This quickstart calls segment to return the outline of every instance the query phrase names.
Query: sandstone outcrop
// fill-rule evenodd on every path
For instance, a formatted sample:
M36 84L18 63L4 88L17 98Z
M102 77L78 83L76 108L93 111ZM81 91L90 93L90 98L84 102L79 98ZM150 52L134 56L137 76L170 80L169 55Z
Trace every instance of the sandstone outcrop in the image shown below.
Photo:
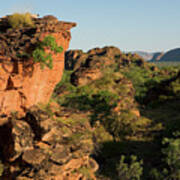
M110 47L98 48L94 48L90 50L86 53L81 50L70 50L65 53L65 69L70 70L76 70L85 63L86 59L94 57L95 55L99 57L102 56L107 58L108 59L107 62L112 61L113 58L114 60L114 56L122 54L121 53L121 51L117 48L112 46Z
M142 57L137 54L133 54L129 53L126 54L120 51L121 50L116 47L112 46L105 46L107 47L99 48L94 48L88 51L89 52L84 52L81 50L70 50L65 53L65 69L68 70L77 70L78 68L83 66L84 67L88 66L87 61L89 62L93 59L105 59L103 60L105 64L104 65L108 65L107 63L114 64L118 62L119 66L120 64L119 68L123 66L129 65L133 63L134 63L138 66L142 66L142 67L147 65L143 59ZM92 62L94 63L95 61L95 60ZM134 61L131 60L135 59L134 60ZM101 62L102 64L103 64L103 62Z
M24 118L19 119L16 115L9 117L8 121L9 122L0 127L0 138L1 158L5 166L2 179L15 180L55 180L78 180L95 179L94 172L98 169L98 165L90 156L93 150L92 129L88 121L88 119L84 113L70 110L56 106L56 108L52 105L48 107L33 107L29 110Z
M70 50L66 52L65 55L65 69L68 70L73 70L75 68L75 64L77 66L76 64L80 61L83 61L78 59L81 57L82 60L83 54L85 58L87 57L83 51L81 50Z
M61 79L64 67L64 53L68 48L71 37L70 33L70 29L76 25L75 23L71 23L59 21L53 16L46 16L42 18L33 18L34 26L32 27L24 27L13 29L9 27L8 20L8 16L0 19L0 84L0 114L9 114L17 111L22 113L32 106L40 102L47 103L53 91L55 86ZM36 46L39 41L44 40L42 39L48 35L50 35L55 38L58 45L63 47L63 52L59 54L53 54L53 69L45 68L42 70L39 63L34 63L31 53Z
M135 92L132 82L129 80L119 71L113 73L111 72L114 68L113 66L115 63L119 67L114 67L120 69L129 64L132 63L132 60L126 56L116 47L111 46L109 47L99 48L95 48L88 51L83 57L87 57L82 61L81 56L77 56L80 58L78 61L76 56L77 64L79 62L78 67L76 63L76 69L71 76L71 83L77 86L82 86L86 85L91 86L95 89L103 90L107 90L117 95L118 97L118 102L116 108L113 110L120 114L123 110L130 110L137 117L141 116L137 108L134 100ZM138 66L144 66L144 61L136 54L132 56L136 59L135 62ZM95 85L98 80L103 82L99 86Z

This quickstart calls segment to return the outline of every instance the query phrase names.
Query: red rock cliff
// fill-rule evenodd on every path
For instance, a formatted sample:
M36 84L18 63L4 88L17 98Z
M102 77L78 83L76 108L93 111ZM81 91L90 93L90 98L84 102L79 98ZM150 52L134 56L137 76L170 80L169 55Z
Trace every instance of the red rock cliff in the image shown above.
M33 21L35 25L34 27L24 27L13 29L9 27L8 21L8 17L2 18L0 20L0 85L0 114L8 114L17 111L22 113L26 111L30 106L40 103L47 103L52 93L55 86L61 79L64 67L64 53L68 48L71 37L70 33L70 29L77 25L74 23L70 23L59 21L53 16L46 16L42 18L34 18ZM42 70L39 63L34 63L32 56L24 56L21 54L31 54L33 49L39 41L43 39L46 35L51 35L55 38L58 45L63 47L63 52L59 54L53 54L53 70L46 67Z

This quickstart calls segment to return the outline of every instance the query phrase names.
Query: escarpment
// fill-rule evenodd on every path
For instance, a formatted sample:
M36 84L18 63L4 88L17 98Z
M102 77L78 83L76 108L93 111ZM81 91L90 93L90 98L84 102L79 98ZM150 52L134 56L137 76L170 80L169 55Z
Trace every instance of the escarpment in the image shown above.
M62 74L64 67L64 53L68 48L70 39L71 39L70 29L76 25L75 23L71 23L60 21L52 16L46 16L42 18L32 18L33 26L24 26L13 28L9 25L9 15L5 17L0 19L0 85L0 114L8 114L11 112L15 112L17 111L23 113L30 107L39 103L47 103L51 95L56 84L61 80ZM41 68L40 63L35 63L31 53L35 50L39 42L41 42L45 37L50 35L55 38L57 45L63 48L63 53L57 53L52 52L53 66L52 70L47 67L43 69Z

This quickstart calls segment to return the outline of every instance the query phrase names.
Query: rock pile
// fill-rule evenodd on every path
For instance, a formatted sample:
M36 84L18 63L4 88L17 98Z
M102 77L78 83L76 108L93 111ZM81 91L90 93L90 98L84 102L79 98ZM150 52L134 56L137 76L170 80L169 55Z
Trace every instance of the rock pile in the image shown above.
M41 108L35 107L31 108L24 118L18 119L14 113L13 117L9 118L7 123L0 127L0 143L2 160L5 165L3 179L14 180L54 180L77 180L96 179L94 173L98 168L97 164L89 155L93 152L92 130L86 116L80 112L70 110L63 108L61 109L50 106L52 107Z

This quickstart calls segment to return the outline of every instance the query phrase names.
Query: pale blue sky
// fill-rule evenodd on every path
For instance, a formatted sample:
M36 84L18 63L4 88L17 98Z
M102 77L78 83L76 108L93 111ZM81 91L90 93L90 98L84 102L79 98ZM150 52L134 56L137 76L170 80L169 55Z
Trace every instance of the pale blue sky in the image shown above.
M87 50L96 47L102 47L108 45L113 45L119 47L121 50L126 51L142 50L147 51L166 51L173 48L180 47L180 0L89 0L91 1L85 0L3 0L1 3L0 12L0 16L15 12L22 12L29 11L33 13L38 13L42 16L48 14L52 14L56 16L61 20L77 22L78 26L72 30L72 39L70 45L70 49L80 49Z

